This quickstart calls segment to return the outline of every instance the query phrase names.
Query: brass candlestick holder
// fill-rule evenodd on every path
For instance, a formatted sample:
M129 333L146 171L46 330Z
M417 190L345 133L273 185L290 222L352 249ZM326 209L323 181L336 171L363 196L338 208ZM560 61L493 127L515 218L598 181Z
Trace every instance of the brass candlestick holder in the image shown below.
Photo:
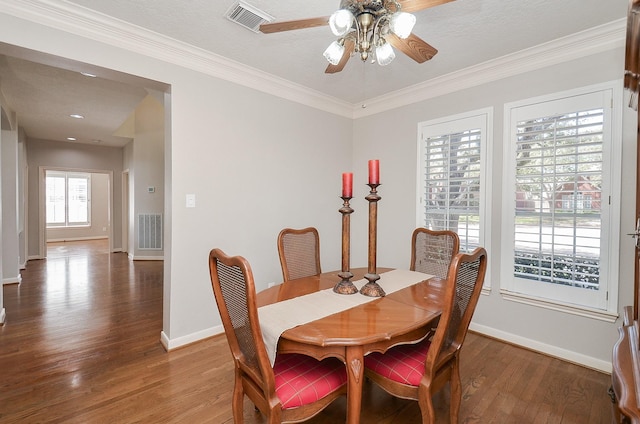
M368 281L360 290L361 294L372 297L382 297L386 295L384 291L377 282L381 278L376 272L377 240L377 203L381 198L377 193L378 184L369 183L368 185L371 189L370 193L365 199L369 201L369 233L368 256L368 272L364 277Z
M353 275L350 271L350 215L353 211L349 204L351 197L346 197L342 196L343 206L338 210L342 215L342 264L341 271L338 275L342 280L334 286L333 291L339 294L354 294L358 292L357 287L350 281Z

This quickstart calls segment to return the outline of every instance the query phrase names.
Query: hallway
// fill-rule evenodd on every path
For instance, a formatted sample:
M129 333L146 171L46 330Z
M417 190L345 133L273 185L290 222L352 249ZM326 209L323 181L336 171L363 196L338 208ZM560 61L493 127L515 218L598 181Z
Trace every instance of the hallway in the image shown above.
M22 272L22 283L4 287L4 299L7 316L6 324L0 328L0 367L3 377L0 381L0 422L66 421L72 417L82 417L82 410L89 411L106 401L112 403L125 392L116 381L127 377L120 371L146 357L160 359L166 354L159 341L162 324L162 261L129 261L125 253L108 254L108 239L86 241L49 243L47 260L30 261Z

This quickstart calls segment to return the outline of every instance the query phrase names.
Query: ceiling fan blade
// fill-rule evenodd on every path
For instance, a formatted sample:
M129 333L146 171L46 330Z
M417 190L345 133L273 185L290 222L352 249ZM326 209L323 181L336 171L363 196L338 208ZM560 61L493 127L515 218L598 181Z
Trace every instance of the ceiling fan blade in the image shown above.
M319 17L317 18L313 18L289 21L276 22L264 24L260 26L260 31L265 34L292 30L296 30L327 25L330 17Z
M333 65L331 64L326 68L325 73L331 74L339 72L344 68L351 55L354 50L355 46L355 42L351 39L346 39L344 44L345 49L342 57L337 65Z
M418 11L450 2L455 0L400 0L398 1L401 6L401 11L410 13Z
M386 40L393 46L417 62L422 63L432 58L432 57L439 51L418 37L411 33L406 39L401 39L392 33L390 33L386 36Z

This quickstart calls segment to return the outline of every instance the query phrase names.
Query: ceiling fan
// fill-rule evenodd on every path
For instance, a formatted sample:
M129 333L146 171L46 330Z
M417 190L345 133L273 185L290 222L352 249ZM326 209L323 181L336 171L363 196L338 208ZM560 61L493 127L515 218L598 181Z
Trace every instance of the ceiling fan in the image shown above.
M341 0L340 9L328 17L322 17L279 22L267 23L260 26L260 31L266 34L271 33L329 25L333 33L340 38L328 47L324 55L330 63L324 73L336 73L342 70L353 53L359 54L362 61L366 61L375 54L375 61L384 66L391 62L395 56L392 46L419 63L429 60L437 53L436 49L411 32L415 23L415 17L409 13L440 5L455 0Z

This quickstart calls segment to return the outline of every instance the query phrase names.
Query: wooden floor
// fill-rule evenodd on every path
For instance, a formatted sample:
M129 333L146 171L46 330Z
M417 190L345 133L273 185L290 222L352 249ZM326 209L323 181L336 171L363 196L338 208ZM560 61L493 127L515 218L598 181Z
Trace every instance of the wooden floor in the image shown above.
M125 253L107 253L106 241L57 243L50 248L47 260L29 261L21 284L4 286L4 304L7 314L6 324L0 328L0 423L231 423L232 362L224 336L219 336L167 353L159 343L162 326L162 261L129 261ZM462 353L462 380L464 388L460 423L610 423L609 376L470 333ZM367 382L362 414L362 423L408 424L420 422L417 403L392 398ZM345 401L341 399L308 423L324 424L345 422ZM447 422L447 395L437 395L439 423ZM252 424L265 422L245 401L245 422Z

